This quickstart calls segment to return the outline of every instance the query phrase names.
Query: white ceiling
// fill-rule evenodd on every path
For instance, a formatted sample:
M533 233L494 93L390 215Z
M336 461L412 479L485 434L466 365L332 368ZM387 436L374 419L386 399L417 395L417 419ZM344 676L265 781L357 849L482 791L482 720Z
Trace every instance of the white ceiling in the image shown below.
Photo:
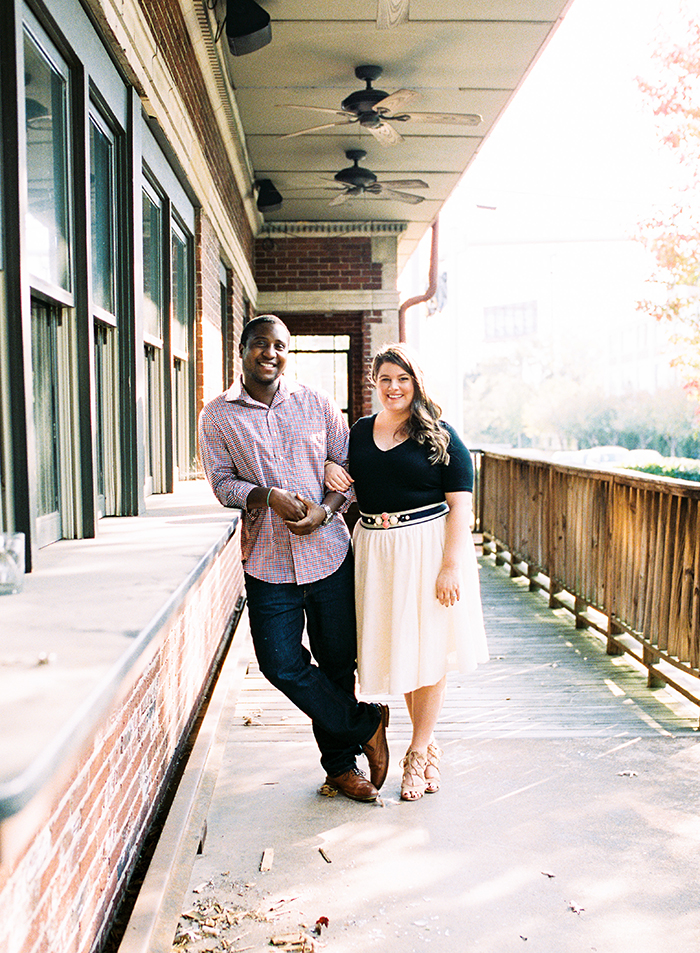
M234 91L255 176L271 179L284 198L281 209L264 215L269 222L406 222L408 226L399 255L403 262L433 220L538 56L573 0L386 0L393 8L408 6L409 21L388 29L376 28L377 0L260 0L272 19L272 43L249 55L233 57L226 50L225 63ZM287 103L338 109L343 98L366 85L354 75L355 67L364 64L381 65L384 73L374 86L389 93L405 87L421 94L402 111L480 113L484 120L477 126L395 123L405 142L386 147L356 123L289 139L280 136L336 120L332 115L284 107ZM391 199L362 196L331 207L333 174L350 165L345 149L364 148L368 155L359 163L384 179L420 178L429 184L422 204L408 205ZM215 16L220 20L225 12L225 2L218 0Z

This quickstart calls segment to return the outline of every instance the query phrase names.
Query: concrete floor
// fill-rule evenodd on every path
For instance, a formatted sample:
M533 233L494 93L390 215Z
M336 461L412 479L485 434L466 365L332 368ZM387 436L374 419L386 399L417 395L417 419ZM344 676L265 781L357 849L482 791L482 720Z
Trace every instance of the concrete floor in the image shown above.
M314 941L317 951L403 953L415 951L521 953L696 953L700 945L700 886L698 882L700 740L697 735L698 709L666 689L648 690L641 671L627 660L607 656L596 635L575 629L570 616L547 609L545 600L484 560L482 564L482 589L492 661L467 678L452 675L438 737L445 751L442 792L409 805L398 800L399 763L410 737L402 699L391 699L391 769L379 804L367 805L316 794L323 777L308 722L251 668L238 699L226 714L230 732L210 809L204 851L196 858L174 950L269 950L272 937L309 931L322 916L330 923ZM264 851L272 866L260 872Z

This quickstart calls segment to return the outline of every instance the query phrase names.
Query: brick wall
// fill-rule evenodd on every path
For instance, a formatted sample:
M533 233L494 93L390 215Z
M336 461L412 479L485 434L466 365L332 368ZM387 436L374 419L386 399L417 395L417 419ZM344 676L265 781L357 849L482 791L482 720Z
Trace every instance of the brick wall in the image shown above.
M193 586L161 634L158 651L122 700L102 722L68 786L55 801L49 821L39 831L24 854L13 865L0 867L0 950L4 953L88 953L99 948L161 797L176 754L197 709L205 685L218 654L243 583L238 532Z
M258 290L262 292L274 291L378 290L382 288L382 263L372 262L372 241L370 237L339 236L312 237L264 238L255 242L255 265Z
M248 261L252 256L253 236L236 183L235 176L222 139L216 117L178 0L139 0L140 6L148 22L163 60L173 76L188 113L220 196Z

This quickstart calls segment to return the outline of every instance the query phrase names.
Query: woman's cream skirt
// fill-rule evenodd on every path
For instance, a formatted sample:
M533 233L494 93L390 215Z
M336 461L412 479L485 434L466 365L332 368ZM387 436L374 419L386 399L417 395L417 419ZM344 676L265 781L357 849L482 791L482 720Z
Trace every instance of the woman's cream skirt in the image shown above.
M358 674L361 693L371 695L400 694L437 683L449 671L469 672L488 659L479 586L478 565L471 535L467 541L468 550L463 557L459 601L451 607L442 606L436 598L436 582L444 551L446 516L425 522L388 529L367 529L357 522L353 536L358 637Z

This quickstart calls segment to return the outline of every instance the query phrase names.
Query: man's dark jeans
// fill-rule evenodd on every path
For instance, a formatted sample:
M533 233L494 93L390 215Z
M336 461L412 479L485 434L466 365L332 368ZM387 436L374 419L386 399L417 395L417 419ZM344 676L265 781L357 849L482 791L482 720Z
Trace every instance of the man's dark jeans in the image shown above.
M245 575L251 633L259 666L264 676L312 720L314 734L321 753L321 763L329 777L335 777L355 766L355 758L379 726L378 706L355 700L356 637L352 555L350 551L343 564L330 576L306 585L290 583L273 584ZM301 642L305 620L311 654Z

